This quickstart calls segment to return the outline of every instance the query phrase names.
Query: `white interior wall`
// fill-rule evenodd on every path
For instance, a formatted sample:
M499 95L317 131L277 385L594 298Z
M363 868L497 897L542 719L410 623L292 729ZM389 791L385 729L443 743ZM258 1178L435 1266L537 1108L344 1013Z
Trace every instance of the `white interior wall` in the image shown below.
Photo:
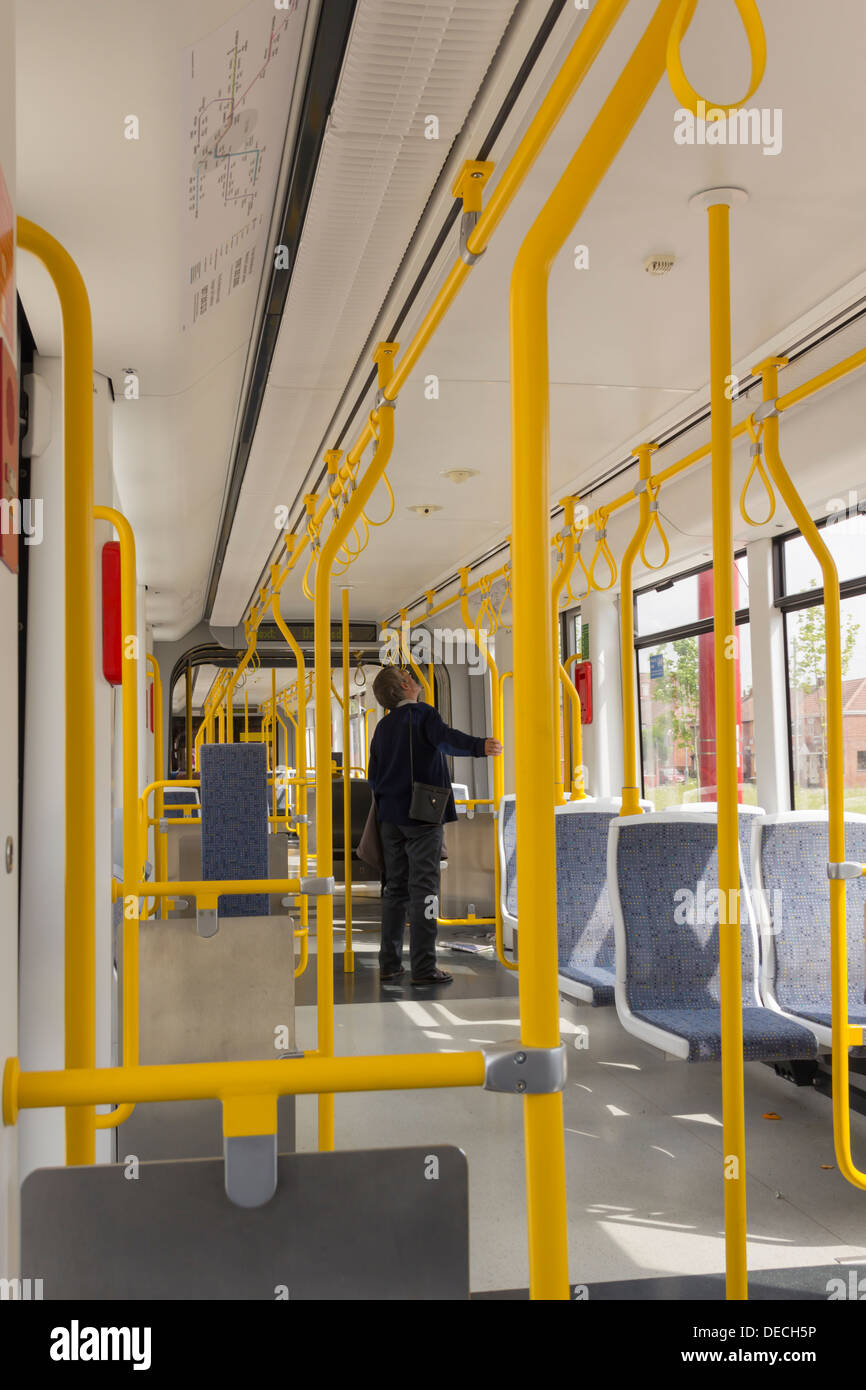
M0 867L0 1053L3 1059L17 1054L18 904L18 757L9 755L17 744L18 714L18 627L16 578L0 563L0 645L5 655L5 678L0 685L0 719L6 734L7 755L0 765L0 845L4 845L8 836L13 837L14 857L11 873ZM15 168L15 75L14 0L0 0L0 163L14 208L16 195ZM18 1179L17 1166L19 1135L17 1129L0 1127L0 1271L13 1278L18 1274ZM14 356L16 343L8 342L7 346Z
M65 636L63 623L65 580L62 360L36 356L33 370L44 380L50 391L51 439L41 457L32 459L31 490L43 503L44 543L30 549L22 865L19 1054L23 1068L48 1069L64 1066L64 857L65 845L64 704ZM113 981L111 911L113 749L110 742L97 736L95 744L95 823L96 1065L110 1066ZM60 1164L65 1160L64 1112L59 1109L24 1111L19 1118L21 1181L35 1168ZM113 527L101 522L94 526L95 616L94 686L96 731L113 727L115 694L102 675L101 553L103 544L114 537ZM99 505L112 503L112 406L107 379L94 377L94 498ZM109 1131L96 1131L96 1161L109 1161L112 1143Z

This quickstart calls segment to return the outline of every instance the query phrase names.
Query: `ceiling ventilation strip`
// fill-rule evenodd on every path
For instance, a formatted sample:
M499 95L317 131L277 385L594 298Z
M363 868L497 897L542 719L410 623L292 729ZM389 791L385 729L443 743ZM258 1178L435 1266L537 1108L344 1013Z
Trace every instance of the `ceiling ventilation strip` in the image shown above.
M273 510L264 499L286 500L278 493L310 465L339 394L351 375L455 139L463 126L516 6L510 0L359 0L341 76L328 124L263 405L263 414L280 411L279 454L274 456L274 418L253 445L211 619L212 623L236 622L266 552L273 544ZM295 392L304 392L302 409Z

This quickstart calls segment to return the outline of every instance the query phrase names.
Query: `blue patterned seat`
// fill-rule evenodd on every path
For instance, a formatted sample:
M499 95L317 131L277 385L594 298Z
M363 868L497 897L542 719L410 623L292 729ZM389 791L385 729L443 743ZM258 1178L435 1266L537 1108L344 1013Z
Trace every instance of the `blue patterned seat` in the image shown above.
M164 788L163 795L164 819L185 819L183 807L189 808L187 814L197 814L199 805L199 791L195 788L181 787L183 788Z
M762 818L755 829L755 855L761 928L766 945L761 980L762 995L767 1003L785 1016L801 1019L812 1027L821 1046L832 1046L828 857L828 823L826 813L789 813ZM864 915L866 911L866 878L846 881L848 985L848 1019L852 1025L866 1025L866 968L864 964ZM845 859L866 862L866 816L849 815L845 817Z
M719 932L731 914L726 904L719 910L716 818L670 812L650 817L631 817L612 823L609 840L608 872L617 948L616 1007L625 1029L670 1054L692 1062L718 1060L721 1055ZM813 1034L796 1022L761 1006L757 988L757 941L749 894L741 894L741 951L744 1060L778 1061L814 1057L818 1049Z
M620 799L587 799L555 808L559 985L562 993L596 1007L614 1005L614 930L607 888L607 842L610 820L620 812ZM517 925L516 823L514 796L503 798L501 820L501 898L504 923Z
M501 799L500 817L501 901L502 913L505 920L511 919L511 925L516 924L517 916L516 832L515 798L512 794Z
M268 859L267 754L263 744L203 744L201 752L202 850L202 879L268 879ZM268 915L268 898L266 894L254 895L224 894L219 897L218 910L220 917Z
M752 843L752 835L756 818L764 815L763 808L742 803L738 808L739 838L743 873L747 889L751 892L753 888ZM694 802L684 804L675 809L688 813L709 813L717 816L718 808L717 802Z
M619 802L583 802L557 808L556 829L558 959L561 991L594 1006L612 1006L614 1002L615 971L614 926L607 886L607 845L610 822L619 812Z

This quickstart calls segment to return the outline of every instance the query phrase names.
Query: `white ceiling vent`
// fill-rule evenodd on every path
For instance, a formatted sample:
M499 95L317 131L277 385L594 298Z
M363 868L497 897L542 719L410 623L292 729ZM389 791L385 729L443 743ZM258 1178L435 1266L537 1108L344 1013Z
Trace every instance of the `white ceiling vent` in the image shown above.
M396 272L513 14L514 0L360 0L322 150L272 366L260 424L251 453L212 618L216 622L236 622L273 544L273 507L263 501L284 502L312 463L340 393L354 370Z
M677 259L673 253L660 253L650 256L645 262L644 267L647 273L653 276L658 277L665 276L673 269Z

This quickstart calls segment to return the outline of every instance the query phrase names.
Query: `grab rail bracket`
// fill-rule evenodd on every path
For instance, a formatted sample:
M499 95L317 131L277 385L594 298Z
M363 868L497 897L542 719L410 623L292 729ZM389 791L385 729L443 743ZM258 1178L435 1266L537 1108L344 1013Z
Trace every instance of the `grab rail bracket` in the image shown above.
M566 1051L564 1043L552 1048L529 1047L516 1040L481 1048L485 1069L484 1089L512 1094L540 1095L560 1092L565 1088L567 1074Z

